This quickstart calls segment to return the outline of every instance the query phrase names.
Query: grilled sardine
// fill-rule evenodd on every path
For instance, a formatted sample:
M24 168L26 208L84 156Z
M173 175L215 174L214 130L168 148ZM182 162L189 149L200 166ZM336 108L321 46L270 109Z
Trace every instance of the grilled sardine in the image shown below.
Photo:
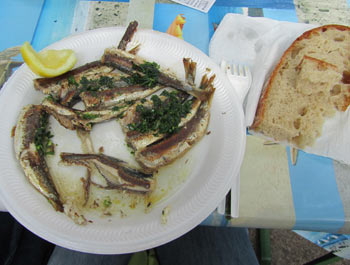
M101 91L93 92L87 91L80 94L80 96L87 110L92 110L109 109L115 107L121 106L128 102L138 100L146 97L154 93L164 86L157 86L150 88L143 87L139 85L129 86L110 89Z
M15 134L14 147L17 159L18 159L26 176L29 181L51 204L56 211L63 211L63 206L53 182L43 154L38 151L38 135L40 130L43 130L43 121L48 118L46 113L41 105L28 105L22 109L17 124Z
M50 114L64 127L71 130L81 129L89 131L92 127L92 124L103 122L116 118L129 106L127 105L120 106L118 109L95 110L89 111L82 111L74 109L67 107L55 102L51 98L47 98L43 100L42 105L49 114Z
M136 68L147 62L142 58L133 54L127 52L113 47L114 48L107 48L104 53L102 57L101 62L105 64L115 68L123 72L130 74L137 73L138 71ZM178 79L175 75L164 69L159 69L158 77L157 78L157 82L162 85L172 87L179 90L186 92L203 101L208 100L210 93L206 90L197 88L192 84ZM144 73L139 73L142 75Z
M105 179L107 183L105 189L115 189L124 190L132 192L147 193L152 191L154 187L155 183L152 174L147 174L140 171L132 167L122 160L101 154L81 154L65 153L61 153L61 157L62 161L67 165L78 165L87 167L91 172L91 163Z
M88 63L84 65L74 69L62 75L56 77L50 78L38 78L34 80L34 88L48 95L52 95L56 99L58 99L61 103L65 105L69 105L79 91L77 91L78 87L75 82L79 82L83 76L89 78L96 78L96 75L100 75L104 73L110 73L113 69L113 68L103 64L99 61L93 61L95 62Z
M153 143L167 136L166 134L157 133L153 131L146 133L142 133L135 131L129 129L128 125L137 122L138 116L136 110L137 106L142 103L138 102L128 109L125 113L123 118L119 120L126 137L126 141L131 148L136 151L140 150ZM199 99L192 97L191 99L187 99L192 101L191 108L190 112L184 117L183 117L178 125L179 127L183 127L186 123L192 119L196 113L199 107L201 102ZM153 105L150 99L145 102L141 104L151 109Z
M152 172L157 170L157 169L170 163L182 156L197 142L205 135L209 121L210 114L208 101L202 103L194 117L181 128L179 132L152 144L140 150L135 152L135 159L146 172Z
M123 36L118 45L118 49L125 50L127 45L131 40L136 31L137 31L138 23L137 21L132 21L134 22L130 22Z
M184 123L179 132L177 132L168 137L162 139L152 143L143 148L138 149L135 153L135 159L145 171L150 172L156 171L157 169L170 163L182 156L197 142L205 135L209 123L211 102L215 91L213 84L215 78L215 74L209 78L206 74L201 79L200 87L205 91L207 91L209 96L207 100L202 102L198 100L197 104L200 105L197 110L192 106L193 111L191 111L192 115L184 118ZM190 83L194 82L194 77L195 65L191 61L185 62L184 60L185 68L187 63L187 66L186 75L189 82Z

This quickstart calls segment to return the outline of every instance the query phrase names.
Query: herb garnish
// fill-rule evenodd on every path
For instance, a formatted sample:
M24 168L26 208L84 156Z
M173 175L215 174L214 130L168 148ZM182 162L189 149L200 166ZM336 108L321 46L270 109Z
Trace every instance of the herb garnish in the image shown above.
M80 81L80 86L81 84L80 90L85 91L97 91L101 89L101 87L113 88L113 78L105 76L101 76L99 79L95 79L89 80L84 76L83 76Z
M133 100L126 101L125 99L124 104L120 104L113 107L112 110L112 111L116 111L115 112L127 107L132 105L136 102Z
M190 112L192 104L192 100L189 100L182 102L176 91L169 92L165 90L162 92L161 96L165 96L167 98L165 100L161 100L160 96L154 95L150 98L153 102L153 108L149 108L144 106L140 104L136 106L136 112L139 114L140 118L138 122L128 124L128 128L131 130L140 132L141 133L146 133L152 131L155 135L159 134L171 134L176 132L180 129L178 125L183 117L184 117Z
M116 118L118 119L122 119L124 117L125 111L121 112L120 114L118 114Z
M58 103L59 101L54 95L50 94L46 97L46 99L55 103Z
M75 79L74 76L69 76L68 79L68 85L73 86L74 86L78 87L79 85Z
M117 112L118 111L125 106L115 106L112 108L112 112L113 111Z
M160 66L157 63L153 62L146 62L144 63L139 65L133 64L133 69L137 71L129 76L130 77L122 77L121 79L130 85L140 85L146 87L151 88L157 85L158 81L159 71Z
M101 116L100 114L87 113L83 113L82 115L81 113L81 118L85 120L91 120L97 118Z
M100 76L99 80L98 81L98 82L100 86L104 86L109 88L113 88L114 86L113 78L112 77L104 76Z
M131 144L129 143L127 143L127 146L131 154L134 155L135 153L135 152Z
M51 139L53 136L49 130L47 129L48 123L48 119L49 115L46 112L41 115L39 123L39 127L36 129L34 142L37 150L40 156L51 155L55 154L54 153L54 145Z
M112 204L112 202L109 196L103 201L104 206L107 208L111 206Z
M67 80L68 80L68 85L73 86L74 86L80 90L81 92L86 91L97 91L101 89L102 88L113 88L114 86L114 79L111 77L105 76L101 76L97 79L90 79L92 80L86 79L88 78L84 76L80 79L79 83L75 80L74 76L70 76Z

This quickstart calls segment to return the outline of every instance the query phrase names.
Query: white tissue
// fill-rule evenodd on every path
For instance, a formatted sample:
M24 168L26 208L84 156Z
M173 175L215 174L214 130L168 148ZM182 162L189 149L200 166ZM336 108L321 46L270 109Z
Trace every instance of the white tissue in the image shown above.
M245 113L246 127L252 124L263 84L270 74L284 52L299 35L308 30L317 26L314 25L278 21L266 18L250 17L238 14L226 14L216 30L209 44L209 55L218 65L223 60L249 66L252 72L253 79L251 87L246 100Z

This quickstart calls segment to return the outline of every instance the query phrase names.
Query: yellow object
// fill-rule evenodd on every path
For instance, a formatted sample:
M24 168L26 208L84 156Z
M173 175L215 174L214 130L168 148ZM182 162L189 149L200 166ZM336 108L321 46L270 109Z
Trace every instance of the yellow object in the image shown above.
M37 74L44 77L53 77L58 76L72 69L75 64L77 60L74 51L69 49L59 50L45 50L38 53L32 48L29 42L25 42L21 48L21 53L23 58L25 62L32 71Z
M183 27L186 21L182 14L179 14L172 23L169 27L166 32L167 33L176 37L183 39Z

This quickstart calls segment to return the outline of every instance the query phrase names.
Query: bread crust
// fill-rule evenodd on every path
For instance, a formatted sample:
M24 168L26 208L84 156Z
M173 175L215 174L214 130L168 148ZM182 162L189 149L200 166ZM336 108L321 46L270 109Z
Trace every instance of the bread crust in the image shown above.
M258 105L253 123L249 128L253 130L257 130L264 119L265 112L266 108L266 102L268 98L273 82L289 54L293 51L298 44L305 39L311 39L312 35L327 31L329 29L336 29L340 31L350 31L350 27L341 25L331 24L330 25L326 25L315 28L305 32L294 41L291 45L284 53L277 64L272 73L267 84L263 87Z

